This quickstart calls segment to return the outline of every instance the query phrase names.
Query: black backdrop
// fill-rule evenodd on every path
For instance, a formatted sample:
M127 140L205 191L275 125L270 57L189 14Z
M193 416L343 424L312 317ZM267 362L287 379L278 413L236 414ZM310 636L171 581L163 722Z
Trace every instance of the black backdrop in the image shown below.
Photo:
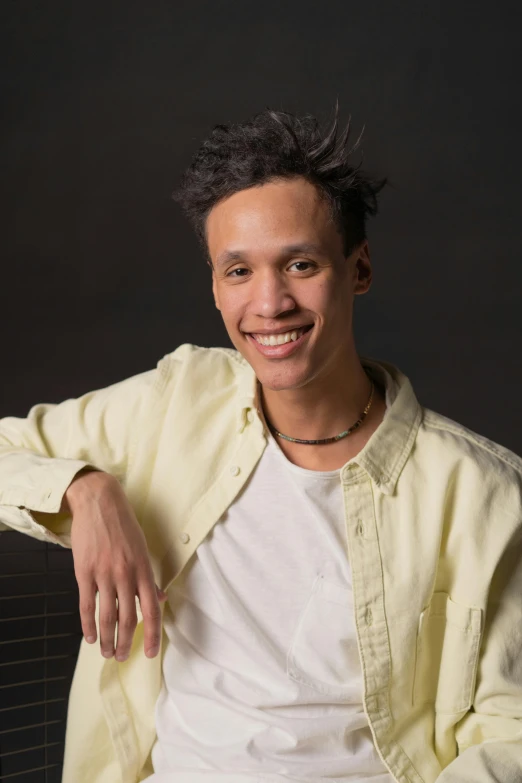
M343 123L351 113L356 133L365 125L365 163L373 172L389 175L395 186L384 191L381 214L369 226L375 280L369 295L356 298L356 336L360 353L393 361L410 377L421 402L516 451L522 453L521 364L521 103L522 50L519 40L519 5L514 2L376 2L284 0L259 4L244 1L94 2L3 0L0 4L0 210L4 219L0 239L0 416L24 416L36 402L58 402L153 367L159 358L185 341L203 345L229 344L211 297L210 276L190 229L169 196L194 151L214 124L244 119L268 106L330 119L335 98L339 97ZM71 552L12 532L0 533L0 779L13 775L22 783L59 783L67 697L81 634Z
M210 296L210 277L190 229L169 196L195 149L213 124L243 119L268 106L330 119L336 95L344 122L351 113L356 132L365 124L364 162L370 170L390 176L395 186L384 191L381 214L368 225L375 273L371 293L357 299L356 334L359 352L396 362L412 380L420 401L520 453L522 449L520 390L522 381L521 344L521 82L522 62L516 2L376 3L334 2L179 2L72 3L62 0L45 3L6 0L1 7L2 102L0 203L5 226L0 234L2 269L2 319L0 415L24 415L34 402L55 402L113 382L154 366L159 357L186 341L204 345L230 344Z

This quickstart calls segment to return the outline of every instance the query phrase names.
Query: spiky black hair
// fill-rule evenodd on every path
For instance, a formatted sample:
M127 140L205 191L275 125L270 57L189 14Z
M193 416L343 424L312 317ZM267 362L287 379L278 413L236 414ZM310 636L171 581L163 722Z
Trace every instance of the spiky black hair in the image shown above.
M205 229L206 219L213 207L221 200L239 191L279 179L289 179L302 176L317 187L319 195L326 199L333 219L342 237L345 256L366 238L366 222L368 215L377 215L378 207L377 196L388 180L373 177L352 162L352 155L360 146L362 131L352 148L347 146L352 126L350 118L344 131L338 136L339 104L336 100L334 120L329 130L322 134L316 118L309 114L299 117L287 112L267 109L246 122L216 125L197 151L173 195L192 225L209 261Z

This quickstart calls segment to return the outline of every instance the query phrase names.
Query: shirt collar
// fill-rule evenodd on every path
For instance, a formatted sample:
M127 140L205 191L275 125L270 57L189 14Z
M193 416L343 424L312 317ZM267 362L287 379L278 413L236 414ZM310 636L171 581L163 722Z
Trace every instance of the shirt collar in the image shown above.
M397 481L413 447L422 418L422 408L417 399L410 381L396 366L388 362L360 356L361 363L366 367L371 377L382 384L385 388L387 408L383 419L362 450L356 456L354 461L367 471L379 489L386 494L393 494Z
M422 408L417 399L409 378L390 362L360 356L360 361L372 378L385 388L386 410L383 420L362 449L351 462L361 466L370 476L378 488L385 494L393 494L399 477L414 444L422 418ZM239 382L238 432L243 432L247 423L257 416L258 394L258 384L253 369L239 353L232 349L224 349L243 369Z

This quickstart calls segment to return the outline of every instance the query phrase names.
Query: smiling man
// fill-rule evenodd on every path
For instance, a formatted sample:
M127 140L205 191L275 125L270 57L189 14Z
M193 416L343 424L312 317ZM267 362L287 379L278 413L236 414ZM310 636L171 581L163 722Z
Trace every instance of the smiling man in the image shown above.
M331 217L331 207L324 193L302 176L293 176L244 189L216 204L207 218L206 235L212 264L214 297L232 342L254 370L260 385L262 410L272 429L292 433L292 440L281 439L280 447L295 464L311 469L326 470L339 468L361 449L385 414L384 389L379 385L373 386L357 355L352 328L353 301L355 295L365 293L371 285L371 268L367 240L359 241L346 252L347 242ZM338 437L329 444L310 444L306 450L294 439L323 440L326 433L335 433ZM368 404L369 410L348 439L347 422L354 426ZM358 207L364 215L364 202Z
M323 134L315 118L268 110L241 124L216 126L186 172L175 196L194 226L211 268L213 293L234 349L183 345L161 359L153 370L58 405L34 405L27 418L0 420L0 519L12 529L73 548L84 635L69 702L63 783L272 783L338 781L385 783L518 783L522 778L522 501L522 460L507 449L420 405L408 378L391 363L358 355L353 332L353 298L368 291L373 280L365 218L377 213L377 197L386 181L373 179L353 163L346 129L339 137L336 122Z

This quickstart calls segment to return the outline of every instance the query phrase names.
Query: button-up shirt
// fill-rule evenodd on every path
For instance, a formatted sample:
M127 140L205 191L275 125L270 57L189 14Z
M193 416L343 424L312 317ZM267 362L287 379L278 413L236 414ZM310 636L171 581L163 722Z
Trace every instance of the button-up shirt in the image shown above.
M408 378L393 364L360 356L367 371L385 387L389 404L383 420L361 451L341 468L348 551L352 574L353 607L363 684L361 697L378 753L398 783L520 783L522 772L522 460L511 451L420 405ZM144 531L155 581L164 591L180 575L196 549L241 491L265 449L268 435L258 409L258 386L253 370L235 350L183 345L160 360L154 369L62 403L33 405L27 417L0 419L0 522L33 537L70 547L71 517L59 511L66 488L80 469L89 465L118 477ZM103 659L98 646L82 642L70 694L62 783L137 783L152 774L151 749L156 737L154 710L161 689L165 634L159 655L149 660L144 654L143 619L137 598L138 624L128 660Z

